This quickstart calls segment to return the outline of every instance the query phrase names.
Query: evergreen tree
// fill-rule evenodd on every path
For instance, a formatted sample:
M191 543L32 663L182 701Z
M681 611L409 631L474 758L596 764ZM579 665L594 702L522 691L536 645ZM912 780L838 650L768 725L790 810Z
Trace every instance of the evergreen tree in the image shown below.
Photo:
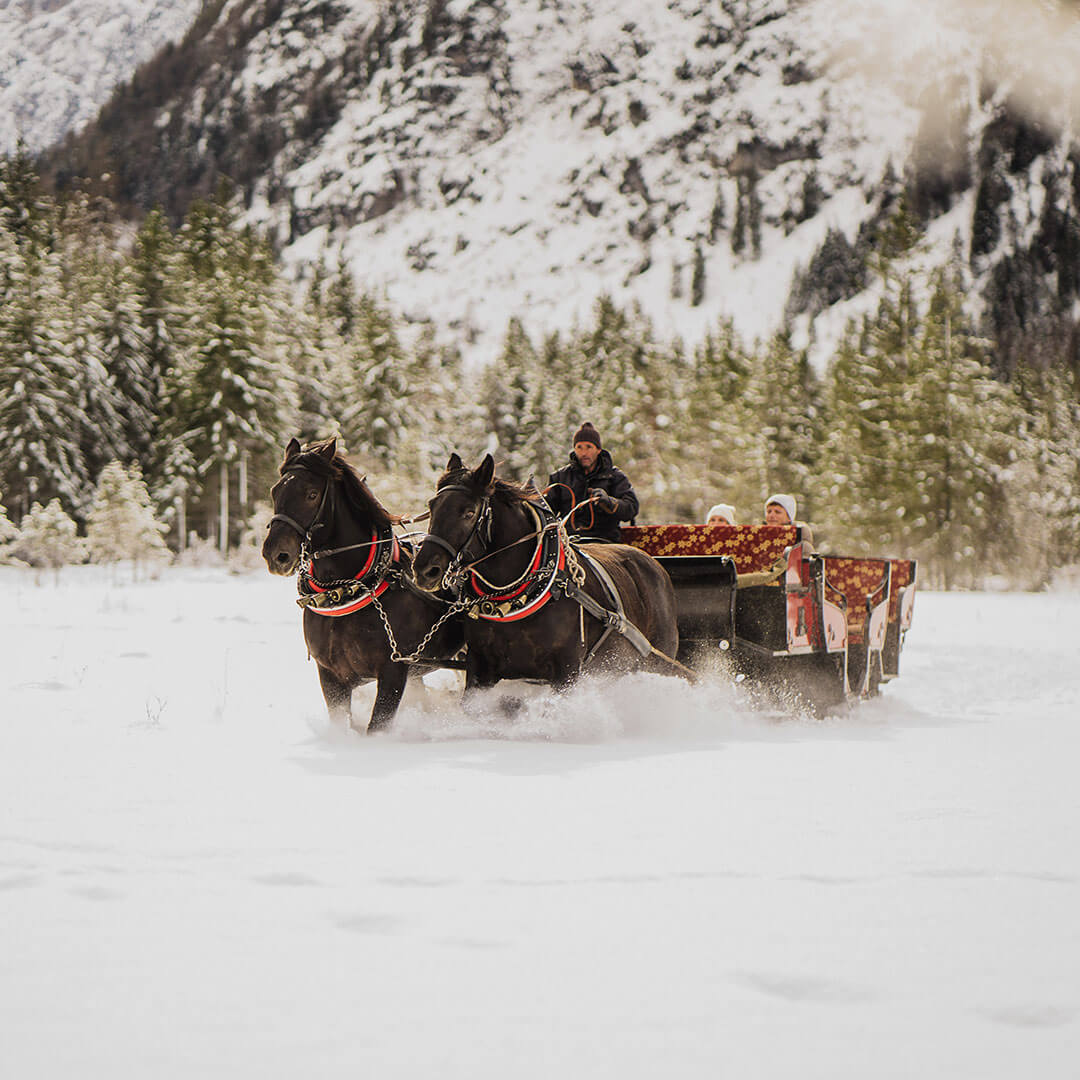
M411 420L409 402L411 390L405 354L398 337L393 316L367 295L357 299L357 314L344 361L334 369L334 383L340 387L341 405L340 428L351 453L387 472L392 470L398 441Z
M127 461L139 463L141 468L150 462L152 445L157 435L157 410L160 393L160 375L141 315L139 299L132 269L111 258L102 268L100 310L100 321L93 331L101 340L104 368L115 390L119 424L117 443Z
M819 483L822 488L822 504L814 509L818 519L828 521L832 549L864 556L894 550L909 511L905 472L912 455L906 443L910 422L898 418L910 400L909 377L917 316L910 283L903 283L886 294L875 315L849 330L828 373L825 392L824 429Z
M1008 558L1018 573L1019 583L1029 588L1044 588L1051 582L1055 568L1080 564L1080 427L1080 394L1076 376L1067 369L1044 368L1025 363L1016 370L1013 384L1019 411L1013 457L1006 472L1009 512L1007 520L1014 547Z
M924 326L912 355L910 404L907 413L902 494L906 508L904 542L927 560L931 571L945 588L975 585L995 562L994 554L1004 557L1012 545L1002 483L1012 447L1009 400L1006 387L992 379L978 343L966 325L958 283L942 273L937 275Z
M690 302L692 307L700 306L705 297L706 271L704 255L700 243L695 245L692 267L691 292Z
M81 396L82 374L74 349L61 258L56 251L31 249L20 244L8 229L0 227L0 436L6 451L0 461L0 481L16 513L26 513L32 501L60 496L72 507L82 506L89 483L81 440L88 427Z
M716 242L725 226L726 212L726 204L722 184L718 182L713 205L710 215L708 238L711 244Z
M752 356L751 367L740 409L745 441L744 462L740 477L742 483L737 489L737 504L751 507L754 515L748 520L757 520L767 494L776 491L792 492L800 502L800 514L808 519L818 513L820 483L818 475L820 428L819 387L805 355L794 350L787 334L781 331Z
M524 458L520 451L529 433L524 430L526 410L532 388L538 379L537 360L535 350L520 320L515 317L510 320L499 359L482 373L480 399L483 405L486 433L490 435L494 444L487 447L502 465L501 474L523 481L532 470L533 463Z
M101 472L87 519L86 547L91 561L107 564L130 559L135 565L147 561L165 561L169 556L162 535L167 527L156 520L148 491L136 464L127 469L118 461L107 465Z
M86 477L96 476L107 461L115 458L129 460L134 456L126 441L123 395L107 365L106 345L108 316L106 312L105 288L113 268L114 259L100 225L91 215L84 197L65 204L62 212L58 250L62 272L62 308L58 330L70 347L77 374L75 387L82 423L78 436ZM77 509L84 515L91 495L88 487L81 494Z
M285 365L282 298L268 250L248 232L236 231L230 214L218 204L198 204L179 233L181 289L186 305L180 338L182 349L178 362L166 374L163 396L167 407L165 435L175 448L181 441L195 457L201 478L215 477L206 492L215 495L216 512L206 504L202 511L219 519L217 533L223 551L239 528L247 507L247 480L252 472L266 480L287 437L295 432L295 385ZM238 499L232 502L230 473L236 468Z
M7 509L3 502L3 494L0 490L0 563L8 562L12 550L19 537L19 530L10 520L7 515Z
M83 562L84 554L81 541L77 538L77 527L75 521L65 512L58 499L54 498L45 506L35 502L20 524L20 534L15 546L15 556L33 567L58 570L62 566Z
M25 252L39 252L51 246L54 234L52 205L42 193L40 181L25 144L20 137L14 154L0 159L0 228L8 232L17 246Z
M718 501L733 503L743 520L750 520L751 508L760 497L754 481L746 482L748 435L752 430L752 421L745 407L744 395L750 373L750 361L729 320L710 332L694 351L687 370L685 389L675 388L675 396L685 404L677 413L677 425L670 434L673 449L682 464L686 495L676 519L699 520L709 506Z

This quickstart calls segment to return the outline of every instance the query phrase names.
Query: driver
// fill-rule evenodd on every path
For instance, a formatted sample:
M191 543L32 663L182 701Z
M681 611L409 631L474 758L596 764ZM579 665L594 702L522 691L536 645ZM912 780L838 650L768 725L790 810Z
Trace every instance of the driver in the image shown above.
M614 466L610 453L603 449L600 435L591 423L585 422L575 434L569 464L550 475L546 498L553 511L563 517L575 509L567 524L567 531L583 540L617 542L621 540L620 521L633 521L639 510L638 499L629 480L623 472ZM595 501L586 506L577 506L594 495Z

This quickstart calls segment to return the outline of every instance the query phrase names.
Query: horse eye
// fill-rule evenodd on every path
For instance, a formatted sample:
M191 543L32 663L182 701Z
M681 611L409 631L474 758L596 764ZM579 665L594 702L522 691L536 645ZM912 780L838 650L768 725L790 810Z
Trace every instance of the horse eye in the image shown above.
M312 490L306 493L306 498L308 502L315 502L319 496L319 492L316 490Z
M471 519L476 516L476 512L474 508L470 508L463 511L463 516L467 519Z

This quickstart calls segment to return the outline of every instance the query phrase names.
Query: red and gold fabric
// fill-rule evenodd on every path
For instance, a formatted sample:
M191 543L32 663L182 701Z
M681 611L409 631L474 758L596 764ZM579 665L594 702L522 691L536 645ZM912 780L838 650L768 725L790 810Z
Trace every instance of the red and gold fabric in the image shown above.
M621 541L654 556L722 555L732 557L739 574L768 570L786 549L798 541L798 530L792 526L744 525L693 525L672 524L668 525L623 526Z
M891 593L890 598L889 619L890 623L899 619L899 610L901 595L901 591L912 583L914 579L914 562L910 560L890 560L892 565Z
M867 615L867 598L873 598L872 602L876 604L883 600L888 582L889 563L885 560L823 556L826 590L842 594L847 600L846 609L849 641L857 643L862 641Z

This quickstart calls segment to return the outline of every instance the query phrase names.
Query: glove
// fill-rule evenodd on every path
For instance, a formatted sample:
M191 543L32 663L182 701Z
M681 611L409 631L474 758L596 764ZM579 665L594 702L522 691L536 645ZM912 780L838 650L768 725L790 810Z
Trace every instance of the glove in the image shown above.
M619 504L616 498L600 489L589 489L587 494L591 497L596 499L595 505L603 512L610 514L617 512Z

